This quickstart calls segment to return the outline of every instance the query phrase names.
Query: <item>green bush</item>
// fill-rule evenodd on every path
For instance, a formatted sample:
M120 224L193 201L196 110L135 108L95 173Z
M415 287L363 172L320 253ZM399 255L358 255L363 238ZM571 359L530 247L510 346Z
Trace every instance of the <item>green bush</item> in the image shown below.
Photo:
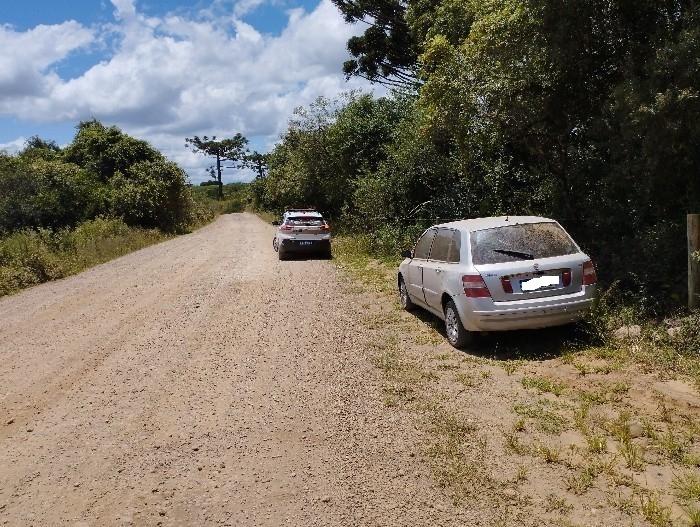
M59 228L75 225L105 210L105 197L104 186L88 173L75 165L56 160L45 160L40 158L29 160L20 157L0 156L0 233L25 228Z
M186 183L185 173L176 164L165 161L144 161L131 166L125 173L117 172L110 182L112 212L116 215L122 217L127 224L148 228L158 228L165 232L185 232L192 218L192 197Z

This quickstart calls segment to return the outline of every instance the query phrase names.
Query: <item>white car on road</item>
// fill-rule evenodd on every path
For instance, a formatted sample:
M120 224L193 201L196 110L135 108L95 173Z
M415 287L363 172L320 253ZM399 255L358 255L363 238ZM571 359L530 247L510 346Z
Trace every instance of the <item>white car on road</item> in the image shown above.
M418 305L444 320L448 341L457 348L467 345L474 332L543 328L575 322L583 317L593 301L597 279L595 268L591 260L556 221L540 217L518 217L513 216L464 220L434 226L425 231L400 265L398 275L398 286L401 304L407 311Z
M291 209L284 212L281 222L277 221L272 222L278 228L273 241L273 248L278 254L279 260L284 260L291 254L304 254L315 253L327 258L331 258L331 232L330 227L321 214L313 209Z

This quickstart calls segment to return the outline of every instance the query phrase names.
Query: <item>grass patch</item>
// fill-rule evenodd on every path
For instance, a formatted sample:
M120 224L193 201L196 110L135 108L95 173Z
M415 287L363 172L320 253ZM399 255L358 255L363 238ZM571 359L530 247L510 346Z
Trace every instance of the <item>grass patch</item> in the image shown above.
M542 458L546 463L551 464L559 463L561 460L561 453L560 448L542 444L538 444L534 450L535 454Z
M616 382L618 383L604 384L598 384L598 387L594 390L580 390L580 397L585 401L595 404L616 403L621 402L630 389L629 383L623 382Z
M573 506L567 503L566 499L563 497L559 497L554 494L549 494L545 499L545 510L548 512L552 512L556 511L562 514L567 514L573 510Z
M507 451L517 455L524 455L530 453L530 447L527 445L522 443L520 439L515 430L512 431L504 432L505 447Z
M466 388L471 388L479 386L481 384L480 380L471 374L467 373L460 372L455 374L455 380L461 384Z
M565 385L562 383L552 379L544 377L526 377L521 380L522 385L527 389L535 389L541 393L552 393L557 396L559 396L565 391Z
M700 527L700 509L696 506L690 505L683 508L686 515L686 522L689 527Z
M516 414L533 420L537 429L545 433L558 435L568 428L569 422L565 417L549 409L546 404L541 401L535 404L516 404L513 409Z
M497 492L498 486L489 474L485 464L486 456L486 439L476 436L476 428L473 423L465 421L444 409L435 408L430 416L430 433L432 440L426 453L432 467L437 483L442 487L451 490L453 501L456 505L469 498L483 497L483 493L491 491L492 495Z
M586 467L577 473L570 476L566 479L567 490L577 495L583 495L593 484L597 475L595 472Z
M672 488L675 496L680 500L686 502L690 502L700 500L700 475L694 472L687 472L680 475L676 475L672 482Z
M669 508L662 505L657 494L649 494L640 496L640 511L642 515L649 523L655 527L669 527L672 525L671 518L671 512Z
M620 447L620 453L628 468L635 471L641 471L644 466L644 454L642 448L638 445L634 443L629 439L622 441Z
M597 434L593 434L586 437L588 447L588 451L591 453L598 454L607 452L607 440L605 436Z
M685 441L670 430L669 429L666 433L658 437L655 443L660 452L669 459L676 462L682 463L687 453L687 445Z
M346 271L365 285L371 287L375 292L388 293L393 292L396 287L394 276L395 271L390 274L389 269L395 270L399 263L399 259L388 259L382 260L371 257L365 239L357 236L336 236L333 241L333 254L337 261L337 266Z

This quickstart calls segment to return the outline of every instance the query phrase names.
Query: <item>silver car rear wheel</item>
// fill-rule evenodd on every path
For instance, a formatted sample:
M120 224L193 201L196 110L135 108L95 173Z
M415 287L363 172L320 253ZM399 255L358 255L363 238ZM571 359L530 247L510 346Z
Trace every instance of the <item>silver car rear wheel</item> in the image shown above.
M456 348L461 349L471 342L472 338L472 334L464 329L456 307L452 300L448 300L445 306L445 329L447 338L449 343Z

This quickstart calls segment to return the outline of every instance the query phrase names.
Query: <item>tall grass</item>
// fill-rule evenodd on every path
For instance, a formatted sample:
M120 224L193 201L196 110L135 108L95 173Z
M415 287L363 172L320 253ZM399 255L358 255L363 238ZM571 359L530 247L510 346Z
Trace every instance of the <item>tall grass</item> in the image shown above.
M11 294L27 287L74 274L93 266L166 239L169 237L156 229L146 229L130 227L120 219L98 218L81 224L73 229L67 229L54 232L46 229L20 231L0 237L0 296Z

